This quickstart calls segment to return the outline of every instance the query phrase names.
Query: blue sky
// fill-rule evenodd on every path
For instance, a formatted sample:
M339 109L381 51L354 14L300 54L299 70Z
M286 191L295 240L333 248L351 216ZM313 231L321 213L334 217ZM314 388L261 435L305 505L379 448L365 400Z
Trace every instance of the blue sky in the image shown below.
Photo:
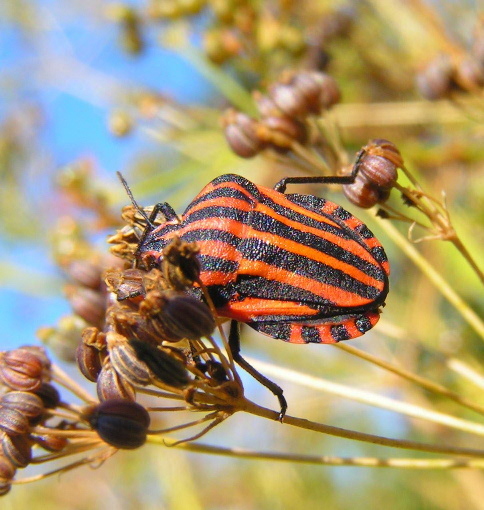
M190 66L174 53L164 50L158 44L149 44L146 52L136 57L127 55L119 45L119 30L117 26L96 17L92 8L83 8L74 2L69 6L60 2L40 1L32 4L32 18L35 22L28 31L23 31L11 21L0 22L0 122L25 103L39 105L45 118L39 138L44 152L48 153L49 163L47 182L32 185L38 196L39 189L48 196L55 169L86 156L95 160L97 167L109 178L118 170L123 170L143 150L156 148L154 143L145 137L135 135L118 140L108 133L106 121L110 112L122 101L122 95L132 89L148 88L168 95L182 102L204 101L210 94L208 85ZM69 313L68 304L54 288L52 292L23 292L15 289L11 277L0 276L2 289L0 296L0 319L4 331L1 342L2 349L35 341L35 331L41 326L53 325L60 316ZM0 240L0 255L5 265L21 261L35 273L48 274L56 270L46 247L4 238ZM25 199L30 200L27 191Z

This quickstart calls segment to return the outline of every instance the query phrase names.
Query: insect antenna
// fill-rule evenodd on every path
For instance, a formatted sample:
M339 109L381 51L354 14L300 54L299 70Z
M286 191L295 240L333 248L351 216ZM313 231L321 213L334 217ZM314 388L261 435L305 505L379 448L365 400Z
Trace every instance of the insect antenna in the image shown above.
M121 173L117 170L117 175L121 182L126 192L137 212L139 212L147 222L147 228L152 231L155 227L150 217L146 213L139 205L135 199L131 190L127 182Z

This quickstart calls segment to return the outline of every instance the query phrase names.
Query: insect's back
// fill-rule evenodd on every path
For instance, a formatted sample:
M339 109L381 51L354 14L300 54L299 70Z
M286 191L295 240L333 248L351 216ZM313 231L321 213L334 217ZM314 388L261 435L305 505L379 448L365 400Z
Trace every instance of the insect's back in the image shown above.
M283 194L271 189L255 185L242 177L234 175L223 175L207 185L188 207L182 217L182 224L162 237L166 244L174 232L184 240L197 242L200 248L201 279L207 287L220 315L239 320L268 335L295 343L316 342L332 342L361 335L376 323L388 289L388 264L383 248L364 224L338 205L314 196L294 194Z

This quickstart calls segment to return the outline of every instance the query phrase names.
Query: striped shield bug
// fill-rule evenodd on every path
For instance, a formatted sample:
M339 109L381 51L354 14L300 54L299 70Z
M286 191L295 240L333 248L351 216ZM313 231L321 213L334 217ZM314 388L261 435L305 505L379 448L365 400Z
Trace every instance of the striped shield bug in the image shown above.
M331 183L348 184L354 182L358 168L356 164L352 175L342 176L284 178L272 189L257 185L238 175L229 174L220 176L208 184L189 205L180 219L168 203L157 204L149 218L143 211L147 225L139 243L136 254L137 265L145 268L156 267L160 264L163 250L176 235L185 242L196 242L200 250L199 257L201 267L200 280L206 287L219 315L232 319L229 342L235 360L278 396L283 417L287 405L279 387L254 370L240 355L239 338L237 322L242 322L265 335L293 343L332 343L361 336L376 324L389 289L389 265L383 248L366 225L340 206L327 200L309 195L284 193L288 184L307 183ZM161 213L164 217L164 223L155 226L154 220ZM135 206L139 209L124 181L121 177ZM195 291L202 298L200 288Z

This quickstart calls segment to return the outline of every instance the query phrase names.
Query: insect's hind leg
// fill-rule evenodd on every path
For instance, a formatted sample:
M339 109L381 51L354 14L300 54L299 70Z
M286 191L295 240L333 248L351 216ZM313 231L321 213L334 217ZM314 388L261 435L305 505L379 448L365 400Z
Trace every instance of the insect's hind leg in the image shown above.
M280 412L278 420L282 422L287 410L288 405L283 393L282 388L267 378L259 372L242 357L240 353L240 334L238 322L232 319L230 326L229 336L228 340L230 349L234 360L237 363L248 373L261 384L271 391L278 399L280 406Z
M281 193L285 193L288 184L338 184L342 185L354 183L359 170L360 162L366 151L362 149L357 155L356 160L353 166L351 174L347 175L333 176L309 176L287 177L282 179L274 186L274 190Z

